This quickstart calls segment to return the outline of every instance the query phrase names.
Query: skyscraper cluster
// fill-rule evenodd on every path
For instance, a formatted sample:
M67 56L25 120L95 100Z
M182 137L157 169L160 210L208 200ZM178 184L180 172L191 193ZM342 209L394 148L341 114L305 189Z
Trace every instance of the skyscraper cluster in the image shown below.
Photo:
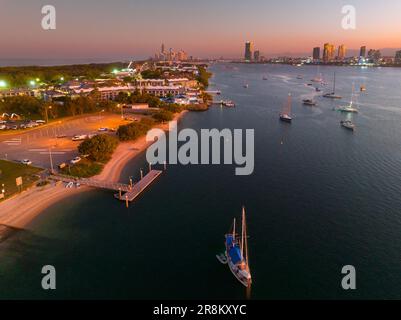
M254 62L259 62L263 60L264 59L261 55L259 50L254 50L254 46L252 42L248 41L245 44L245 48L244 59L245 61Z
M171 48L167 51L165 47L164 42L161 46L161 48L160 52L156 53L155 56L155 60L164 61L184 61L188 60L188 56L186 52L184 50L180 50L176 52Z

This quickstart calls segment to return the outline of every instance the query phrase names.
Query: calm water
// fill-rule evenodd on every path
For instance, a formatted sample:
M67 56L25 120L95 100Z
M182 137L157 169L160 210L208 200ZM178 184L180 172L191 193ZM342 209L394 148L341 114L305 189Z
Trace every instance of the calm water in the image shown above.
M401 124L401 69L320 68L321 73L330 85L334 69L337 74L338 93L349 99L353 81L358 89L361 84L367 85L367 92L357 96L361 112L353 118L358 130L353 134L340 127L339 123L343 116L331 109L341 103L317 98L319 106L315 108L302 106L300 100L316 93L304 83L316 76L316 67L303 67L219 64L212 67L214 74L213 87L223 90L223 95L237 102L236 109L222 109L215 107L204 113L189 113L180 123L180 128L255 128L255 173L248 177L235 177L233 166L173 166L128 210L108 192L92 191L61 202L49 209L32 223L31 229L16 236L2 252L0 270L0 298L7 298L240 298L245 298L245 291L226 267L218 263L214 255L223 250L223 234L229 229L233 216L239 217L242 204L247 205L250 259L254 280L252 295L253 299L304 298L352 299L357 298L401 298ZM57 292L47 293L40 289L41 265L52 264L57 268ZM340 289L342 265L355 265L357 272L357 291L347 292ZM294 96L293 111L295 118L291 126L278 122L278 113L290 90ZM147 167L143 156L130 165L123 174L123 181L130 175L138 177L140 166ZM296 80L298 74L304 75L304 80ZM243 89L244 83L249 83L249 89Z

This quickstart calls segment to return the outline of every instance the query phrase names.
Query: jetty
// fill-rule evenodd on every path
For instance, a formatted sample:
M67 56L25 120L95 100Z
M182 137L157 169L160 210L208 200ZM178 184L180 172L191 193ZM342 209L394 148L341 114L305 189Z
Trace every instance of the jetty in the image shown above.
M68 186L73 184L86 186L94 188L114 191L119 193L114 195L114 197L122 201L127 201L131 202L135 200L150 184L160 176L163 171L159 170L151 170L144 176L142 176L142 170L141 173L141 178L138 182L134 183L130 179L130 184L126 184L114 182L103 181L90 178L76 178L63 175L58 175L54 174L49 177L51 180L65 182Z

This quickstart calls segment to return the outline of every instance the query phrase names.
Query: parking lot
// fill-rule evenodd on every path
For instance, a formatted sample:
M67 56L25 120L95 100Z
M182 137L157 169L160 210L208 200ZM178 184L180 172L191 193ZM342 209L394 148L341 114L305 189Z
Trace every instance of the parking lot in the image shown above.
M113 114L103 114L101 115L92 115L66 120L62 120L43 126L32 129L14 132L10 131L0 134L0 158L2 159L19 162L24 159L28 159L32 161L32 165L45 168L50 168L52 159L54 167L64 162L68 162L78 155L77 147L81 141L72 141L72 137L76 135L87 135L99 133L99 128L117 129L122 124L128 123L128 121L121 119L121 116ZM115 134L112 131L108 134Z

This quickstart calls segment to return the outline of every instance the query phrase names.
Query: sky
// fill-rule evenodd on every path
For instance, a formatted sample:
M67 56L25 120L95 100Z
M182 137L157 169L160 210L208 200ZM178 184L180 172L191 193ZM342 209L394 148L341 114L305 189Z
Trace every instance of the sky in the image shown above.
M281 0L277 1L263 0L114 0L0 0L0 59L44 59L67 58L112 59L147 58L159 50L161 43L165 43L166 48L182 49L195 57L226 57L233 58L242 57L244 50L244 42L248 40L254 42L254 46L267 56L287 54L311 54L312 48L328 42L338 45L345 44L347 48L358 49L362 44L370 48L401 48L401 0ZM43 30L41 26L42 15L41 8L45 5L53 5L56 9L56 30ZM356 9L356 30L345 30L340 26L344 15L340 11L344 5L353 5Z

